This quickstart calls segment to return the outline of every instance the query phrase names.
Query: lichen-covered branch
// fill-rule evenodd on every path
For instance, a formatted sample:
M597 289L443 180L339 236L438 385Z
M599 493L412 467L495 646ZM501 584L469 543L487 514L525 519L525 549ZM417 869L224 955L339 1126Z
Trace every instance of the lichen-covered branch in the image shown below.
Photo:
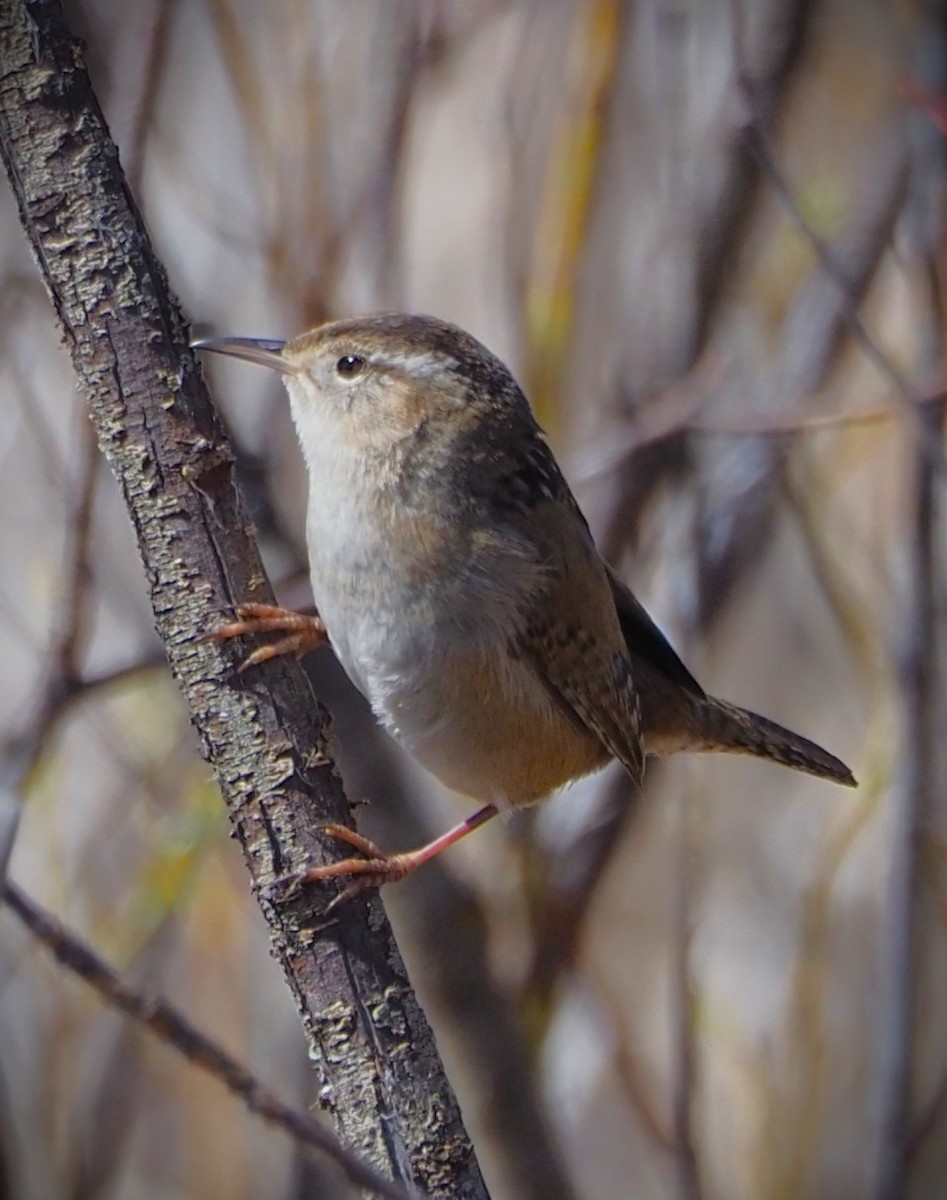
M271 599L247 515L234 482L232 452L187 348L187 332L127 186L83 64L81 49L66 30L58 2L12 0L0 6L0 149L30 244L57 313L102 448L122 489L136 533L158 628L198 732L202 753L213 763L284 971L304 1022L321 1082L320 1098L346 1143L399 1181L438 1197L484 1197L486 1193L453 1096L377 899L348 906L335 925L311 929L313 896L280 903L268 887L275 879L321 857L319 822L347 820L348 807L325 747L327 720L295 664L278 663L244 677L234 677L233 653L199 640L235 602Z

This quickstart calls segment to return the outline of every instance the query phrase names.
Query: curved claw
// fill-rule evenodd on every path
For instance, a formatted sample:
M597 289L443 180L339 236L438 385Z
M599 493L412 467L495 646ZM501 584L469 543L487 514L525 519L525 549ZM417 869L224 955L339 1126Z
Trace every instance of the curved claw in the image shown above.
M284 632L286 636L274 642L258 647L237 667L238 673L285 654L294 653L297 658L325 644L328 640L325 626L319 617L297 613L275 605L252 603L237 605L235 612L238 619L227 623L201 636L200 640L221 642L251 634L275 632Z

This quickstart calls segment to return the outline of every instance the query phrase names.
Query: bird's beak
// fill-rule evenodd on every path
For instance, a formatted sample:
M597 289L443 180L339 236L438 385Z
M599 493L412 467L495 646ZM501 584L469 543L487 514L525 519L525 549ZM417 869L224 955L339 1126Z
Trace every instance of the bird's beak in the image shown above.
M285 374L294 374L297 367L282 355L286 343L280 340L239 337L210 337L191 341L189 346L193 349L229 355L264 366Z

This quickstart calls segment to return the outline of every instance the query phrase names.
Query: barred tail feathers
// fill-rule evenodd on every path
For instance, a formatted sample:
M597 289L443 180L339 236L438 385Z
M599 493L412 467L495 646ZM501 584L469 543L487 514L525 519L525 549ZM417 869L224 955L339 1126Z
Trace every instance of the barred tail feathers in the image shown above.
M701 711L700 725L707 738L707 749L726 752L743 753L770 760L806 773L851 787L857 786L857 782L847 765L815 743L762 716L715 698L709 697L699 703Z

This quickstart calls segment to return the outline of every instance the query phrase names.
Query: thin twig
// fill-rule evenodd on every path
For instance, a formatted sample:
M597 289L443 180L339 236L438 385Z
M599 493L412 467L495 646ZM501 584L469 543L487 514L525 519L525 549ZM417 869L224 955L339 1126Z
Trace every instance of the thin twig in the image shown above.
M164 75L170 39L171 21L176 0L156 0L149 33L146 61L140 73L142 81L135 105L126 171L132 191L137 193L141 183L144 166L146 144L154 119L160 87Z
M846 413L809 415L801 413L769 418L762 414L727 420L700 420L697 415L701 406L697 398L690 396L690 387L686 379L680 388L674 387L663 397L654 417L649 420L645 413L628 422L627 437L613 433L608 441L588 448L578 457L568 475L574 483L583 484L599 479L620 468L634 451L646 446L656 445L680 434L721 438L793 438L813 436L826 432L888 424L898 417L889 400L871 407ZM917 391L914 402L922 408L947 400L947 378L938 373Z
M598 883L622 843L626 830L640 812L640 793L633 792L625 775L618 774L604 783L597 797L594 810L578 831L570 831L567 845L559 843L551 849L541 847L535 839L527 846L526 868L543 880L543 889L533 888L531 918L533 941L532 957L522 989L520 1003L528 1011L546 1016L550 1013L560 978L575 962ZM649 768L649 787L653 782L653 768Z
M742 136L737 122L716 135L723 146L726 168L722 175L724 182L711 202L700 215L700 234L696 248L698 310L693 353L699 353L708 341L716 318L738 275L733 266L739 259L741 247L756 211L760 188L760 171ZM764 6L764 30L761 38L762 52L756 56L756 94L761 123L768 128L776 121L783 107L810 40L816 6L811 0L780 0ZM733 17L735 37L740 37L741 19L739 8L735 6Z
M69 541L65 554L64 585L49 653L51 677L50 698L55 690L55 677L67 684L74 682L78 672L77 661L88 614L89 584L91 578L90 549L94 501L101 468L101 459L91 423L83 420L81 435L82 456L75 505L69 525Z
M904 1146L904 1163L909 1167L914 1163L930 1135L947 1110L947 1071L945 1069L932 1095L909 1131Z
M38 695L30 707L31 715L25 729L0 743L0 881L4 880L15 840L28 779L42 756L58 717L77 690L77 660L88 609L89 556L93 506L100 466L100 459L91 424L83 424L83 450L74 511L69 526L69 538L65 553L64 584L48 647Z
M700 1168L694 1133L693 1113L698 1081L698 1058L696 1042L695 1017L697 1007L696 986L692 961L695 905L700 883L698 816L694 811L693 796L685 794L677 798L677 823L675 853L676 888L672 956L672 986L674 994L674 1008L672 1034L675 1055L672 1109L678 1195L681 1200L701 1200L703 1193Z
M850 281L825 242L813 229L802 210L777 159L762 119L756 85L748 71L740 38L736 37L735 57L738 84L746 105L747 117L743 132L744 138L760 169L791 219L798 233L814 255L824 273L836 283L842 313L854 339L866 357L893 389L894 395L908 415L922 450L942 482L947 480L947 466L941 445L931 435L919 412L917 391L905 378L891 357L879 344L860 313L858 296L853 295ZM739 11L739 4L734 0L734 10ZM740 24L737 19L734 24L737 30Z
M632 1032L624 1028L629 1007L627 994L623 991L619 994L612 986L605 971L591 964L583 968L594 989L597 1002L602 1008L611 1026L613 1067L618 1082L628 1099L630 1105L655 1145L672 1160L677 1152L673 1134L657 1109L657 1103L650 1094Z
M888 1026L885 1106L880 1142L878 1200L896 1200L908 1191L911 1154L918 1144L911 1124L918 1055L918 982L924 965L925 937L922 892L922 846L943 792L943 773L939 768L943 710L936 664L940 661L942 634L940 587L943 572L944 492L938 486L942 457L931 454L929 447L942 447L946 406L940 403L916 415L920 436L914 466L913 529L907 546L910 595L905 618L906 640L901 676L905 737L905 765L902 796L897 813L890 894L889 975L892 991ZM943 134L926 127L917 139L912 217L918 269L926 299L925 319L918 322L920 359L928 370L943 363L945 306L941 274L947 201L944 183L945 146ZM931 85L940 91L947 77L947 18L942 5L933 7L922 62L937 62Z
M335 1162L353 1183L389 1200L408 1200L417 1195L387 1179L344 1146L330 1131L307 1115L282 1102L248 1070L165 1000L142 993L130 986L82 940L41 909L9 880L3 887L2 900L60 964L84 980L107 1003L146 1027L170 1048L213 1077L243 1102L250 1112L287 1133L298 1144L318 1151Z

